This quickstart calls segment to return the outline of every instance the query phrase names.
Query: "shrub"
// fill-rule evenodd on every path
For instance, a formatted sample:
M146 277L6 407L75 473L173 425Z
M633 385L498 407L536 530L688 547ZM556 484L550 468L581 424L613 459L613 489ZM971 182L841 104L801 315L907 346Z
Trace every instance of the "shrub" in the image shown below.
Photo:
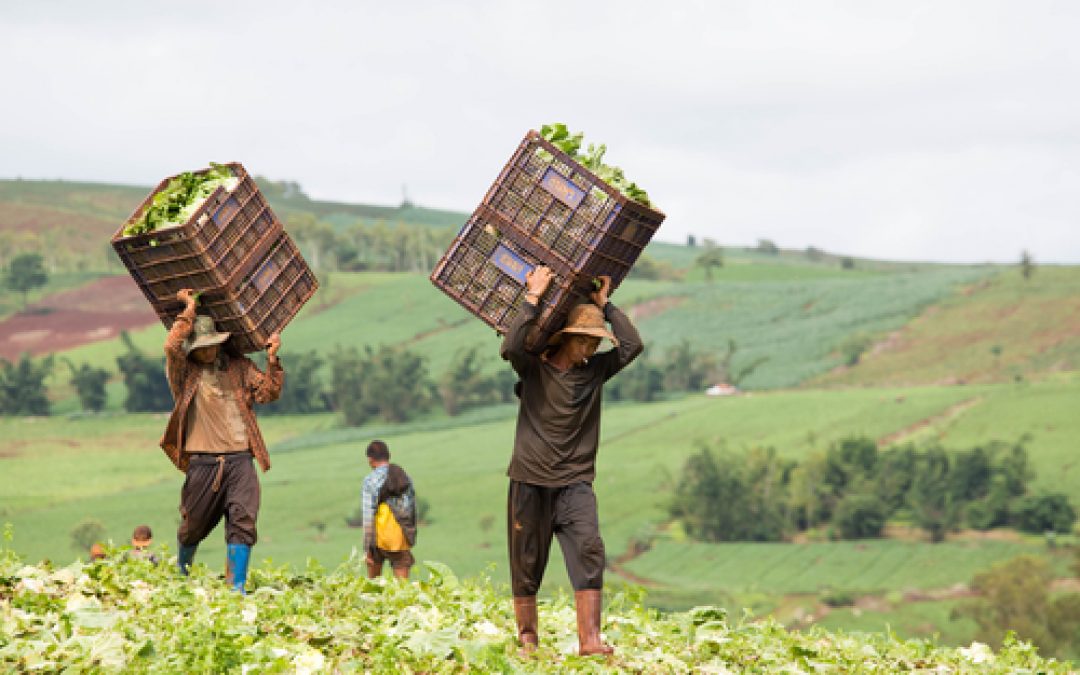
M877 496L865 494L851 494L844 497L837 506L833 519L833 524L840 537L844 539L858 539L879 537L883 530L887 519L888 511L886 504Z
M1058 493L1025 496L1019 500L1013 510L1013 517L1015 525L1020 529L1026 532L1039 533L1050 531L1065 534L1069 533L1077 518L1075 510L1065 494Z

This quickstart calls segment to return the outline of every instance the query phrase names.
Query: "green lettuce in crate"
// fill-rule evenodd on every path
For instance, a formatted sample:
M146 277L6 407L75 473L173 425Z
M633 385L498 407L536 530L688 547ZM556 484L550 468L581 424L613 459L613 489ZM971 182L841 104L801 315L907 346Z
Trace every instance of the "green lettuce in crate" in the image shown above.
M579 153L583 140L583 133L570 134L566 124L556 123L541 126L541 136L610 185L618 190L627 197L650 208L651 203L645 190L626 178L623 169L603 164L603 157L606 152L606 144L590 144L584 153Z
M170 180L166 187L155 194L146 209L123 230L126 237L184 224L205 200L220 186L231 191L239 181L228 166L212 163L208 171L200 173L185 172Z

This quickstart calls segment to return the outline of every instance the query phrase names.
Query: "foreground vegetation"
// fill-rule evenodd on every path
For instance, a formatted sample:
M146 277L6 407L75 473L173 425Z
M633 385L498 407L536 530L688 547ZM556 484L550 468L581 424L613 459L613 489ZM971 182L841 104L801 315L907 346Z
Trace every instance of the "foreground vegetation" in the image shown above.
M626 591L610 597L602 630L617 652L611 657L577 657L574 610L569 596L561 595L540 606L541 643L534 657L518 654L509 591L481 578L460 580L443 564L427 562L420 581L366 580L359 557L328 571L310 563L301 573L273 567L254 568L246 597L228 590L220 578L197 565L190 580L178 577L170 566L112 558L86 565L79 563L60 568L26 565L10 552L0 552L0 666L21 670L97 670L135 672L286 672L361 671L482 672L619 671L652 673L801 672L889 672L943 670L951 672L1069 672L1066 665L1040 657L1032 646L1010 639L998 653L979 643L960 649L943 648L930 641L902 640L886 635L848 635L820 630L789 632L773 621L743 622L730 619L722 608L703 606L684 613L666 614L643 607L639 591Z

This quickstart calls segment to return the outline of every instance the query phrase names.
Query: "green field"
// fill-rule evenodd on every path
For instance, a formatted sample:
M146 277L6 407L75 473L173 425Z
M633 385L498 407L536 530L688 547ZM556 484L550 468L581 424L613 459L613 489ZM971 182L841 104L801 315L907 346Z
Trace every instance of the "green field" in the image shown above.
M1080 432L1080 418L1071 413L1080 379L1062 376L1045 382L954 387L783 391L723 399L695 396L652 404L612 404L606 412L596 487L609 556L619 556L642 529L665 521L663 505L679 466L701 443L724 444L731 449L770 445L795 458L853 433L879 438L913 427L955 448L1029 432L1037 485L1078 492L1080 476L1060 469L1072 446L1062 442ZM362 449L373 436L385 438L431 505L431 522L422 529L416 557L442 561L463 575L489 570L497 580L505 578L505 471L512 435L513 407L504 405L461 420L435 416L401 427L338 428L332 415L262 417L274 465L263 477L263 501L257 557L301 566L309 556L332 565L346 558L359 541L359 531L344 525L358 504L359 483L366 472ZM70 544L70 529L86 517L102 521L114 543L124 543L136 523L151 523L161 545L171 542L181 477L156 446L165 416L108 414L40 419L0 419L3 520L14 523L15 549L30 559L66 561L80 554ZM748 598L745 605L777 606L779 595L839 588L861 593L941 588L965 582L992 561L1040 549L1039 541L959 541L933 546L897 541L709 545L660 539L655 548L624 567L647 580L661 605L681 596L684 607L705 598L722 603L725 597ZM203 544L198 560L215 567L223 564L223 542L217 532ZM554 554L549 570L548 592L566 584L561 558ZM974 400L959 416L921 425L957 403ZM756 602L751 597L766 595L775 600Z

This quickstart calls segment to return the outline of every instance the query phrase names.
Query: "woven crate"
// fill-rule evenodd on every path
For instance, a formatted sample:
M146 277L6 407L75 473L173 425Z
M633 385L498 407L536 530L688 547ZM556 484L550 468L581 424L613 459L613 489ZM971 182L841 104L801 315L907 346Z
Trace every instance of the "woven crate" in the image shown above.
M545 249L544 261L559 260L577 275L591 278L602 275L610 275L614 289L620 284L665 218L664 214L630 199L565 154L534 131L529 131L481 202L481 207L487 207L524 235Z
M629 199L534 132L530 130L431 275L432 283L499 333L506 333L523 301L526 273L540 263L549 266L555 275L543 301L538 327L527 343L531 350L542 349L548 337L564 325L571 307L587 299L594 278L603 275L612 277L612 291L620 285L665 217L663 213Z
M173 177L166 178L153 190L113 236L111 242L118 255L151 304L169 302L181 288L192 288L200 291L224 287L250 271L250 266L262 258L281 234L282 227L253 180L239 163L229 163L230 168L239 180L231 192L219 187L183 225L125 237L123 231L128 224L140 217L154 197Z
M269 251L255 264L247 275L223 288L205 292L200 295L198 312L207 314L213 318L218 330L230 332L232 343L239 351L246 353L263 350L270 336L284 328L314 294L318 287L317 279L302 257L299 250L287 234L282 233L273 241ZM154 309L168 328L183 307L174 297L168 301L154 303Z

